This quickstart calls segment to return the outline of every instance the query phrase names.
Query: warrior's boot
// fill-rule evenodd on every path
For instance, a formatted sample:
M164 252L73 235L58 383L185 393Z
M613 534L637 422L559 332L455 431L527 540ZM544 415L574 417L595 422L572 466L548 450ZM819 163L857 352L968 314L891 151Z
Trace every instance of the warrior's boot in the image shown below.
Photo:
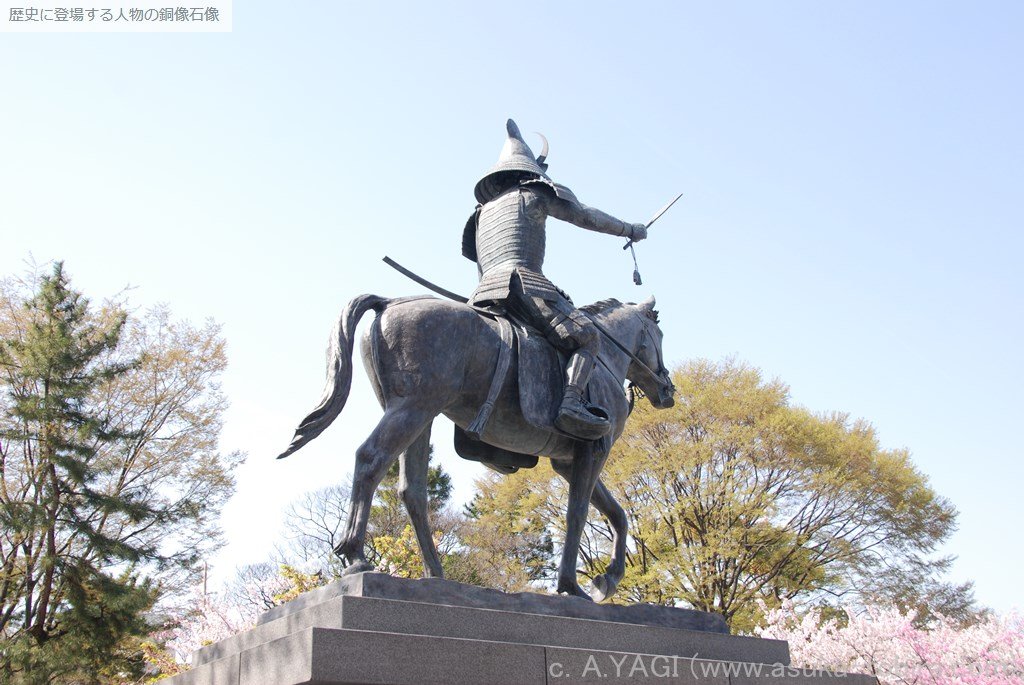
M585 391L595 364L593 353L582 349L576 351L570 359L567 368L567 385L555 424L558 429L584 440L596 440L607 434L611 427L607 412L599 407L591 405L585 400Z

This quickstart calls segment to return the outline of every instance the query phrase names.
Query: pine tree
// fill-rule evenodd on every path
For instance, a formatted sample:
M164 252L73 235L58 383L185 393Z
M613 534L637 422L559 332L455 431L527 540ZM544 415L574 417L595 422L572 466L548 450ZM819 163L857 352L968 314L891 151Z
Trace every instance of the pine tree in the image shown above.
M110 496L107 482L111 475L101 462L101 449L112 444L130 442L139 436L113 428L111 417L93 409L88 400L98 387L130 371L139 360L121 360L114 354L127 318L124 312L93 312L87 299L71 288L61 262L56 264L51 275L42 278L35 296L26 302L28 327L19 336L0 340L0 372L7 391L5 419L0 426L4 493L0 523L13 532L13 546L20 547L17 568L5 569L4 584L23 587L21 602L4 603L6 644L3 667L9 680L51 682L55 673L84 674L90 682L117 663L115 648L126 635L142 635L148 627L141 615L155 602L155 588L132 571L138 563L160 559L159 551L152 545L108 534L119 520L133 525L158 516L143 497ZM8 484L16 481L22 489L19 497L6 492ZM20 451L19 459L9 458L12 449Z

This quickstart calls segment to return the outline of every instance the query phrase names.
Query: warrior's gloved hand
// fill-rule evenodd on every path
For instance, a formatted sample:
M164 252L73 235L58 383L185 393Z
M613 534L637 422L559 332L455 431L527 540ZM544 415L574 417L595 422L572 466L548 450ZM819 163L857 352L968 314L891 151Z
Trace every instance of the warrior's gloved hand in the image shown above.
M647 237L647 228L645 224L632 224L630 227L630 233L629 238L635 242L641 241Z

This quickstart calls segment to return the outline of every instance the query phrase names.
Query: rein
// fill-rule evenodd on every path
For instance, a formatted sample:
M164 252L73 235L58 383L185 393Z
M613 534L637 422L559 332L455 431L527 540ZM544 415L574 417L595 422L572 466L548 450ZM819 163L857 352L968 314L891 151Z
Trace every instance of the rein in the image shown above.
M597 329L601 333L616 347L625 354L646 373L653 379L660 381L660 376L649 367L634 353L629 350L621 343L601 324L597 322L593 316L588 315L588 317ZM645 328L646 333L646 324L644 324Z

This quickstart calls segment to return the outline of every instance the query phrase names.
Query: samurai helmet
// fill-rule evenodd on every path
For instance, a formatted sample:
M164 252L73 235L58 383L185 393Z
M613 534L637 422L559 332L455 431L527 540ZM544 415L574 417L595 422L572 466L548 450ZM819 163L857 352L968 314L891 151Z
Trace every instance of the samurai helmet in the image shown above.
M496 165L479 180L474 189L474 194L478 202L485 203L493 199L507 186L507 178L513 172L532 174L547 179L546 170L547 142L544 138L544 148L540 157L536 157L524 140L516 123L510 118L506 126L508 135Z

